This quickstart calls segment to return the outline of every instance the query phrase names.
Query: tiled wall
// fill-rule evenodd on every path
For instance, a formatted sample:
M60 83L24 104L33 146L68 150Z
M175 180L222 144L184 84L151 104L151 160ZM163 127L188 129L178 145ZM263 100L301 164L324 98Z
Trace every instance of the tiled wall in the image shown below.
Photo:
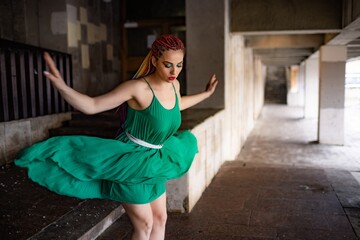
M99 1L66 0L52 1L21 0L15 1L0 1L0 37L10 40L59 51L66 52L72 54L74 88L83 93L94 96L108 91L120 83L120 76L120 34L119 20L121 16L120 1L114 1L107 3ZM19 150L33 143L48 137L48 129L60 126L61 122L69 118L69 114L56 114L43 117L31 118L19 121L0 123L0 166L10 162Z
M68 51L73 57L73 67L74 89L92 96L101 94L110 90L120 83L120 47L120 28L118 24L120 17L120 10L119 1L113 1L110 3L105 3L101 1L94 1L92 4L81 1L69 1L66 5L66 31ZM51 20L56 22L56 18L61 18L54 15Z

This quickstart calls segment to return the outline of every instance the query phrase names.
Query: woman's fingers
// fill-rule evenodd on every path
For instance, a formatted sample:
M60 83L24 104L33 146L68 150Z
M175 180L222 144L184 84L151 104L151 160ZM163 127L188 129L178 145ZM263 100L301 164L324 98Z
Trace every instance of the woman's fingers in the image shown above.
M216 75L214 74L211 79L212 84L216 83L217 81Z
M65 84L59 71L57 68L55 63L49 53L45 52L43 57L49 70L48 71L44 71L44 75L51 81L54 86L58 88L59 87L64 84Z
M44 55L44 59L46 63L49 68L50 73L56 77L61 77L59 72L53 60L48 52L45 52Z
M51 80L52 81L56 81L57 79L58 78L54 76L54 75L47 71L44 71L45 76Z
M218 83L218 81L215 74L213 74L208 84L208 86L207 90L209 91L213 91L216 87L216 86Z
M216 80L215 78L212 85L214 89L217 85L218 83L218 82L217 78Z

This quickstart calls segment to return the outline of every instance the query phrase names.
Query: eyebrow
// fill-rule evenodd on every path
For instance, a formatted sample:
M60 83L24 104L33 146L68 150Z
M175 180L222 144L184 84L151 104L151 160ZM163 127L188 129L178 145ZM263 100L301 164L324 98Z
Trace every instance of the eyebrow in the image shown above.
M174 64L168 61L163 61L163 64ZM182 64L184 62L182 61L178 63L175 65L179 64Z

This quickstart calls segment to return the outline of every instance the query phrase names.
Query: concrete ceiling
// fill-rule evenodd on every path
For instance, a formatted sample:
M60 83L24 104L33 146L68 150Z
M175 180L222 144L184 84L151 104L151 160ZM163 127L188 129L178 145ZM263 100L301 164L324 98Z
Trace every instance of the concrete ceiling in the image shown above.
M251 0L231 0L231 12L230 31L242 34L245 38L245 46L253 49L254 53L261 58L264 64L281 66L298 65L320 49L319 48L324 45L341 45L347 47L348 55L348 60L360 57L360 6L359 1L355 1L346 0L342 1L334 0L304 0L300 1L292 0L275 0L271 1Z
M333 38L326 44L330 45L346 45L347 47L347 53L348 59L360 58L360 17L354 21L352 22L347 26L337 35Z
M320 46L323 45L326 40L326 34L268 34L264 35L245 35L245 46L253 49L255 55L260 56L260 57L265 65L287 66L294 65L298 65L319 49Z
M348 60L360 58L360 30L356 31L348 31L345 29L338 33L312 34L277 34L255 35L245 35L245 46L253 49L255 55L260 57L265 65L280 66L285 66L298 65L309 57L314 53L319 50L320 46L325 45L343 45L347 46L347 56Z

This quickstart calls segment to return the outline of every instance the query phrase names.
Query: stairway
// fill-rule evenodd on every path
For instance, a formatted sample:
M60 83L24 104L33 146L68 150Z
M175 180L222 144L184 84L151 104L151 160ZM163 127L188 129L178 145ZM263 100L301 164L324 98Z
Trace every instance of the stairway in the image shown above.
M124 213L124 209L119 202L100 199L80 199L59 195L33 182L28 178L26 169L17 167L12 164L0 168L0 239L15 240L47 240L51 239L68 240L84 240L95 239Z
M19 240L26 239L33 240L64 239L85 240L94 239L105 230L125 212L120 203L115 201L95 199L80 199L59 195L48 190L31 181L27 176L27 170L11 164L0 169L0 209L2 209L0 217L0 226L4 226L0 229L0 239ZM64 122L62 127L50 130L50 136L71 135L82 135L95 136L105 138L114 138L119 127L119 116L113 111L107 112L95 115L85 115L78 112L73 112L71 120Z
M113 111L106 112L94 115L87 115L77 112L72 113L72 117L71 120L64 122L62 127L54 129L50 129L49 132L50 136L75 135L83 135L100 137L105 138L114 138L120 126L119 115Z

